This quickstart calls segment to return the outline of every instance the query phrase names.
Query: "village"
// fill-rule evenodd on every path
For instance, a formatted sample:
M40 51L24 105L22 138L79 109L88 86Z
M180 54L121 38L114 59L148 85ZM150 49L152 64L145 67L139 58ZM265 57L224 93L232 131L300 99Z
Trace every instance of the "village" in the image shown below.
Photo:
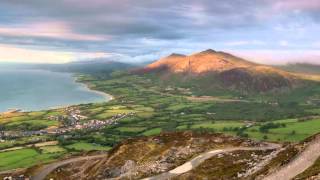
M67 113L64 115L48 116L47 120L58 121L62 124L58 127L50 127L46 129L43 129L35 131L10 131L0 130L0 143L6 140L24 137L36 136L47 135L60 135L77 130L95 130L100 129L104 127L118 124L118 121L126 117L134 115L132 112L128 113L120 113L115 115L108 119L102 120L95 120L97 119L88 120L88 117L82 115L80 110L74 107L68 107L63 110Z

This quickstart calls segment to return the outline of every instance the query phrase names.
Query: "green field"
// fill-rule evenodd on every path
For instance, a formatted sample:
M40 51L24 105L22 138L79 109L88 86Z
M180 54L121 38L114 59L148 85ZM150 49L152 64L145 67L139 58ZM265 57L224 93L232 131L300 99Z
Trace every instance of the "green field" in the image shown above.
M143 131L143 135L148 136L160 134L162 130L161 128L155 128L153 129L148 130L144 132Z
M18 150L5 152L0 153L0 170L6 170L19 168L30 167L36 164L44 163L49 162L61 156L61 153L40 153L33 149L20 149L22 150Z
M66 148L69 149L73 150L73 149L77 151L90 151L94 150L107 151L111 149L111 147L98 145L90 143L82 142L78 142L70 145L67 145Z
M61 115L61 113L57 110L50 110L48 111L31 112L27 113L18 113L11 115L7 117L1 117L0 115L0 127L3 126L5 130L21 131L24 130L38 130L46 128L52 126L58 126L60 122L52 120L48 120L48 117L52 115Z
M284 120L269 121L272 123L279 123L284 125L285 127L270 128L268 132L261 132L259 129L264 125L268 123L257 123L257 125L244 129L242 133L248 134L249 138L260 140L281 141L293 142L297 142L302 140L312 135L320 132L320 119L309 120L305 121L299 121L296 119L288 119ZM189 129L207 129L230 134L237 134L237 128L245 127L245 123L241 122L234 122L216 121L213 123L201 123L192 125ZM188 129L186 125L176 127L180 130Z
M16 146L19 146L27 144L33 144L39 142L49 141L53 139L54 138L47 136L49 135L44 135L40 136L34 135L36 136L25 137L17 138L13 140L9 140L2 142L0 142L0 149L4 149L9 148Z
M146 129L145 127L120 127L116 129L119 130L121 132L131 132L135 133L140 132Z
M192 129L205 128L215 129L216 130L221 132L225 128L237 128L237 127L239 128L244 126L244 123L240 122L227 122L221 121L223 122L217 121L216 121L212 123L204 123L196 124L191 126Z
M55 153L66 152L66 149L63 148L59 146L54 145L52 146L45 146L40 148L42 151L42 153Z

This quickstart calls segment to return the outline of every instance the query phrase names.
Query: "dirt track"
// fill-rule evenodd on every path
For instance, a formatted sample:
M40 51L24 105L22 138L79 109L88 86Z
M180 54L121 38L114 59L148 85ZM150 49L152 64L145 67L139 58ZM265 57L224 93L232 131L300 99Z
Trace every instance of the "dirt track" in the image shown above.
M42 180L46 178L46 176L56 169L61 166L80 161L87 160L97 159L101 158L106 157L106 154L102 154L104 155L87 156L83 157L79 157L62 161L61 161L46 165L40 169L37 171L39 171L35 176L30 179L34 180Z
M220 149L211 151L201 154L187 162L180 166L179 166L172 170L152 177L149 177L142 180L166 180L187 172L195 168L205 161L205 160L209 159L218 154L230 152L237 151L241 150L246 151L265 150L276 149L280 148L280 146L276 144L268 144L267 146L259 147L240 147L234 148Z
M314 164L316 160L320 157L320 136L318 136L310 143L304 151L288 164L283 167L274 173L271 174L264 178L262 179L265 180L289 180L295 177L306 170L308 168Z

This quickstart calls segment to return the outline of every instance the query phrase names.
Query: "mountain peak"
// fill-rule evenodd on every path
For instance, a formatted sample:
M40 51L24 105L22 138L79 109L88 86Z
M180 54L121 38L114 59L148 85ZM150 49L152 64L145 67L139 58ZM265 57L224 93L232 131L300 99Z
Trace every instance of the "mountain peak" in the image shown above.
M175 53L173 53L169 55L168 58L171 57L186 57L186 55Z
M200 54L214 54L218 52L212 49L208 49L199 53Z

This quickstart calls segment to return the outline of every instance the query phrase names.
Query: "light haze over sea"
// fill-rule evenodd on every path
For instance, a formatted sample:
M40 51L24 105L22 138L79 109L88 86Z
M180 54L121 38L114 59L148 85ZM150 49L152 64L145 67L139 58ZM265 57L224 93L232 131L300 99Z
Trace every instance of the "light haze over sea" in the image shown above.
M50 109L50 108L87 103L102 102L108 101L111 97L108 97L93 91L90 91L85 85L75 82L75 78L69 73L64 73L52 72L41 70L32 70L10 69L6 69L0 68L0 113L12 108L17 109L21 109L24 111L32 111Z

